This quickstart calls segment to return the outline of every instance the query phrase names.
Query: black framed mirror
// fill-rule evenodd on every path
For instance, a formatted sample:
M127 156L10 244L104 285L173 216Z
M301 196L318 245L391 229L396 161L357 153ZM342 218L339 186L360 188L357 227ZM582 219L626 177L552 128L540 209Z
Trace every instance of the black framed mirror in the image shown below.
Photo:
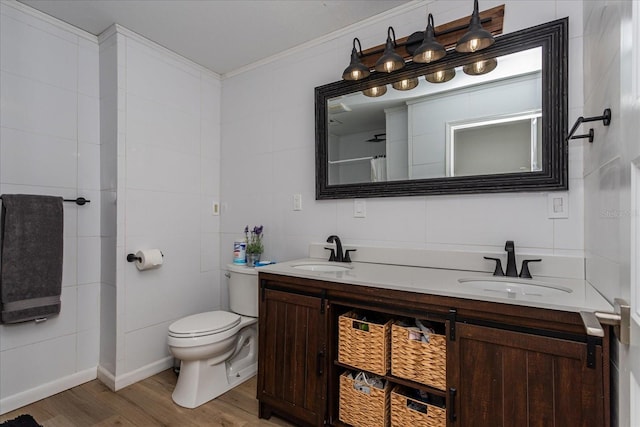
M339 81L315 88L316 142L316 200L326 199L499 192L556 191L568 189L567 111L568 107L568 17L497 37L494 46L472 54L449 51L442 60L428 64L408 63L406 67L393 73L375 73L361 81ZM371 88L385 87L383 96L371 97Z

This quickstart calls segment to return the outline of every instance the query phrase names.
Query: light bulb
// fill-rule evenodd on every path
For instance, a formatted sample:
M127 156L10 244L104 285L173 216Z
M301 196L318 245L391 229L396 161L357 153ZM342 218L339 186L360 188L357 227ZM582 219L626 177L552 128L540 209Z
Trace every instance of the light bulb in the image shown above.
M473 39L468 42L469 47L471 52L475 52L478 48L480 44L478 39Z

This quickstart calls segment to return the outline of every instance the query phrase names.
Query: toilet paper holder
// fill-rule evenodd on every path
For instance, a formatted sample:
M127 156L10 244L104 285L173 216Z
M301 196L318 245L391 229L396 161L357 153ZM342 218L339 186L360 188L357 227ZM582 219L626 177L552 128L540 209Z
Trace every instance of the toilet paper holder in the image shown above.
M137 262L142 262L142 261L141 257L136 256L134 253L129 253L126 258L128 262L134 262L139 261ZM165 255L161 252L160 252L163 258L164 256Z

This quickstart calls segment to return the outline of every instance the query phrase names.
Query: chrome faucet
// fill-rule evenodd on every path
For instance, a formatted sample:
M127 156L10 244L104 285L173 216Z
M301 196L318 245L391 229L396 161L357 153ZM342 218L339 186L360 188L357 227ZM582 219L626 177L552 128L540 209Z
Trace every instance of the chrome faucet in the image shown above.
M334 252L334 249L325 247L326 250L330 250L331 252L329 259L329 261L344 262L352 262L350 258L350 252L356 251L356 249L349 249L343 252L342 244L340 238L336 235L330 235L327 239L327 243L335 243L336 247Z

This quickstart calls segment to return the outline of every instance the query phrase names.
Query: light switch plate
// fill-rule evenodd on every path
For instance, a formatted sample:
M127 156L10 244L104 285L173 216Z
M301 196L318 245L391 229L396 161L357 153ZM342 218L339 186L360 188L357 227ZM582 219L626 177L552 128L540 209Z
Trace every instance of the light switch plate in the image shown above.
M363 199L355 199L354 202L354 208L353 217L356 218L365 218L366 216L366 201Z
M301 211L302 209L302 198L301 194L294 194L293 197L293 211Z
M569 218L569 213L568 192L560 192L558 193L548 193L547 207L548 209L548 218L554 219L561 218Z
M220 214L220 204L216 201L214 200L212 203L212 215L215 216L219 216Z

